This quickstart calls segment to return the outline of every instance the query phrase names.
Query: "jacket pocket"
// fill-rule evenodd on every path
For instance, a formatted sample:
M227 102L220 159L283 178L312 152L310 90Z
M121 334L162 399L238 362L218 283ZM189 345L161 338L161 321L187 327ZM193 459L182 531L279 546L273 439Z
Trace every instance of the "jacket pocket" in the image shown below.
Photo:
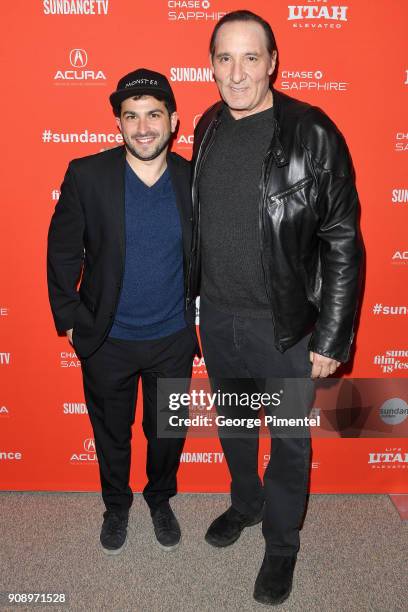
M277 192L273 194L268 195L268 201L271 203L278 203L282 202L295 193L299 191L309 184L313 181L313 177L307 177L297 182L287 189L283 191Z

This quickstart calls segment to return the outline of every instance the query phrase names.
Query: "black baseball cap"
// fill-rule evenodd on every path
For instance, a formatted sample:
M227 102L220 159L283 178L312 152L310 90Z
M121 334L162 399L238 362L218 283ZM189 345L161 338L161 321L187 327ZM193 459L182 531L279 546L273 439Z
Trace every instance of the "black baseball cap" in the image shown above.
M150 95L154 97L158 95L169 103L169 108L170 114L176 110L176 104L173 92L169 82L163 74L143 68L140 68L126 75L120 79L117 85L117 90L110 95L109 99L111 104L114 109L124 100L130 97L140 95Z

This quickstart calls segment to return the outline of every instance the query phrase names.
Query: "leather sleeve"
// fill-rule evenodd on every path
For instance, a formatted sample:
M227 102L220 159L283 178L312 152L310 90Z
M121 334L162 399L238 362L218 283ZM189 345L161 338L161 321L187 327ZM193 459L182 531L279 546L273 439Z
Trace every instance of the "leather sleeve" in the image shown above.
M344 362L348 361L354 334L354 326L361 285L361 269L363 249L359 228L359 200L355 185L355 178L351 160L345 140L332 122L322 113L321 120L314 122L312 138L308 144L318 183L317 211L319 216L319 227L317 233L320 243L320 252L322 279L320 311L309 345L309 349L319 354Z
M83 240L85 225L84 213L76 186L71 161L62 184L60 197L51 220L48 234L47 273L49 299L56 327L59 332L63 332L74 327L74 313L80 302L79 295L76 288L81 272L84 253L84 244Z

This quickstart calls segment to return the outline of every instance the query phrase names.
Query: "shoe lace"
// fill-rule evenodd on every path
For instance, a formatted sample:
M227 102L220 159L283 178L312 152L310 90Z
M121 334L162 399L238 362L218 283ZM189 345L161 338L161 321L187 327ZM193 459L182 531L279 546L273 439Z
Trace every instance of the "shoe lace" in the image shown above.
M162 511L157 513L157 526L161 529L167 529L170 527L171 517L168 513Z
M114 513L111 513L107 516L106 529L109 533L113 533L117 531L122 525L123 521L122 517Z

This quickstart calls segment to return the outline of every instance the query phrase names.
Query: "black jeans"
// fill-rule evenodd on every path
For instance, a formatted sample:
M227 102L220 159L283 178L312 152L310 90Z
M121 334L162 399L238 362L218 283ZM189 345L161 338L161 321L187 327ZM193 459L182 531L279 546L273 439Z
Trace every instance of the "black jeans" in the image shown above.
M141 377L143 392L143 430L147 440L147 451L146 470L148 481L142 493L152 512L177 492L176 476L186 435L171 439L157 438L157 378L177 378L190 379L196 342L190 329L186 328L169 336L153 340L131 341L108 338L94 354L82 361L82 368L85 397L94 435L99 466L103 500L107 509L123 513L129 509L133 500L133 494L129 484L131 457L131 427L134 422L138 383Z
M279 386L285 385L285 400L279 410L279 416L288 413L292 417L307 416L312 404L314 393L314 384L310 377L312 368L307 347L310 336L305 336L302 340L282 354L274 346L274 333L272 320L243 317L222 313L206 300L201 299L200 310L200 329L204 358L213 389L225 387L227 382L230 391L233 378L240 379L238 386L242 389L242 379L251 379L256 389L264 392L268 386L276 387L273 382L279 380ZM266 551L270 554L291 555L297 553L300 545L299 532L306 506L310 465L310 435L308 427L287 437L279 437L279 432L270 427L271 439L271 457L264 475L263 485L258 473L258 459L259 437L255 434L236 437L219 436L231 475L231 503L238 511L251 516L259 512L265 502L264 518L262 530L266 541ZM272 408L265 408L265 413L274 412Z

